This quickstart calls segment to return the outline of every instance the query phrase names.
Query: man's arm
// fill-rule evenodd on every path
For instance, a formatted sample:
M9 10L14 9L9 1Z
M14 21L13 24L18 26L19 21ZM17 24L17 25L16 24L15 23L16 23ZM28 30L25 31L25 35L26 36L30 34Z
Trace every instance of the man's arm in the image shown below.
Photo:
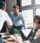
M13 24L8 14L6 14L6 21L8 25L9 29L10 28L14 25Z
M26 28L25 20L22 13L22 20L24 28L25 30Z

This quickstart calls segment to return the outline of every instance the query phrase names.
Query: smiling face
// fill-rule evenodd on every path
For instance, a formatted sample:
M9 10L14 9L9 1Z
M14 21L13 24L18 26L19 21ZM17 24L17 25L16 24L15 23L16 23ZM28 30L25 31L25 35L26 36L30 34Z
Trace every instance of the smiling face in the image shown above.
M39 21L35 16L34 19L34 23L38 23Z
M18 5L14 5L13 8L13 12L15 16L17 16L19 12L19 6Z
M15 8L13 8L14 15L17 16L19 11L19 9Z

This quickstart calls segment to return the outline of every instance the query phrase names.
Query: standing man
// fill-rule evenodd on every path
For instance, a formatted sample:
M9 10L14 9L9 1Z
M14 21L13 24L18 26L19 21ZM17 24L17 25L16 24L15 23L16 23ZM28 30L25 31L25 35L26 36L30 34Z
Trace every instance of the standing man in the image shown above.
M13 24L11 20L8 15L9 14L5 11L6 9L6 3L4 2L0 2L0 32L1 32L3 25L6 20L7 23L9 28L11 28Z
M19 12L19 6L18 5L14 5L13 8L13 12L10 13L10 17L13 22L14 26L13 24L13 27L19 30L23 30L22 29L23 26L25 30L26 29L25 25L25 21L22 13Z
M1 32L3 25L6 20L7 23L9 28L11 28L13 24L11 20L8 15L9 14L5 11L6 9L6 3L4 2L0 2L0 32ZM4 43L2 39L1 38L1 34L0 36L0 43Z

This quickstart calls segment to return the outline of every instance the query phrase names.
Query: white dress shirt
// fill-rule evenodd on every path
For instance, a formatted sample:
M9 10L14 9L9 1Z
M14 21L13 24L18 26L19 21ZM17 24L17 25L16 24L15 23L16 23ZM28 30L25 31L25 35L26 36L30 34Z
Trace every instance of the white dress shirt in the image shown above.
M7 12L0 9L0 32L2 28L5 21L6 21L9 26L13 25L13 24L10 18L9 17Z

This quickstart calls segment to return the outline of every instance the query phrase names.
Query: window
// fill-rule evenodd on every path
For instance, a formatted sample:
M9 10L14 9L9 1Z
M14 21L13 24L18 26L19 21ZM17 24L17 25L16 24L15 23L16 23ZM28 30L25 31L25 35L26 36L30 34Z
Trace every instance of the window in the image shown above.
M39 5L40 4L40 0L35 0L36 5Z
M22 6L31 5L31 0L22 0Z
M36 10L36 15L40 15L40 8L39 8L37 9Z
M23 10L22 12L24 16L26 25L27 27L32 26L33 26L33 10Z
M32 27L33 25L33 19L35 15L40 15L40 11L39 13L40 9L40 0L20 0L20 8L22 9L20 9L24 16L26 23L27 27Z

